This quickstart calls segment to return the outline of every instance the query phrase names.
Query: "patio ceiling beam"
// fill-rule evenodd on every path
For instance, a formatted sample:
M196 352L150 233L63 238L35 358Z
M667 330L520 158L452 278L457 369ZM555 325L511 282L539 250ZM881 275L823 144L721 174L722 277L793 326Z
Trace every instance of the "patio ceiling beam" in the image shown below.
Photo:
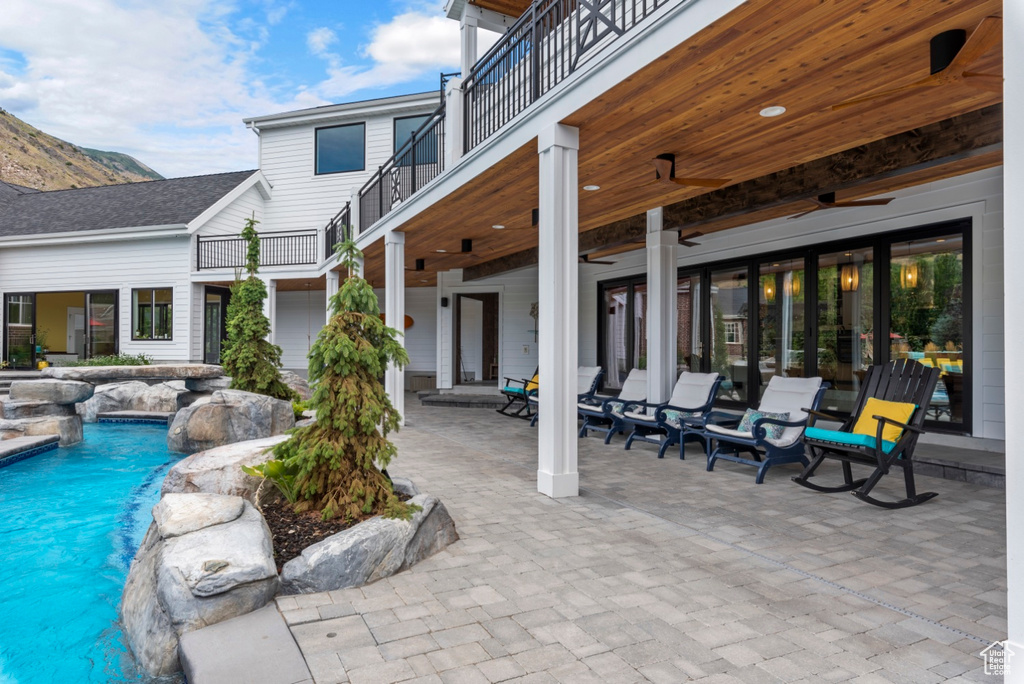
M905 132L818 159L665 206L664 221L666 227L682 230L812 198L824 193L849 190L870 182L892 181L892 189L900 189L900 178L971 157L999 150L1002 145L1002 105L998 104ZM579 252L584 253L632 242L642 240L646 232L646 215L640 214L581 233L579 239ZM537 248L531 248L466 268L463 277L464 281L475 280L534 265L537 261Z

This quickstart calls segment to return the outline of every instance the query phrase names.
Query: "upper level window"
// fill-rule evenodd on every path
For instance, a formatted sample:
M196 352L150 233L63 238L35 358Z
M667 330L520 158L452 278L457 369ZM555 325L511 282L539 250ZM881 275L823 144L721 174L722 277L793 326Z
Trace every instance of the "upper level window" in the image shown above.
M397 153L400 147L406 143L414 132L420 128L428 119L430 115L420 115L416 116L403 117L394 119L394 133L393 152Z
M172 289L147 289L132 289L132 340L172 340L173 321L172 312Z
M365 123L359 123L316 129L316 174L325 174L358 171L365 170Z

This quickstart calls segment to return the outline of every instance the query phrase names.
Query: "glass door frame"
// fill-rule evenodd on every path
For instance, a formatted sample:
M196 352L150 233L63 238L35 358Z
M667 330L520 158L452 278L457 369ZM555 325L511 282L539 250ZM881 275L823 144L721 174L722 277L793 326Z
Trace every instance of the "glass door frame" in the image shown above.
M113 321L112 325L114 333L113 338L113 355L120 353L120 295L118 289L96 290L87 290L83 290L85 297L85 307L84 355L86 359L94 358L92 335L92 295L113 295Z
M202 336L202 359L204 364L211 363L206 361L207 357L207 344L208 340L207 319L207 293L221 295L220 310L220 345L218 355L218 361L213 365L220 364L220 354L223 350L223 344L227 338L227 308L230 301L231 294L231 290L227 287L208 285L203 285L202 299L203 313L202 319L203 323Z
M2 349L4 361L9 360L9 313L10 301L12 297L31 297L32 305L32 316L30 342L29 346L30 350L29 366L9 366L13 370L36 370L37 358L35 349L37 318L36 297L36 292L5 292L3 299L3 342Z
M627 359L633 359L636 348L636 342L633 335L635 316L635 286L640 285L646 286L648 281L646 272L643 274L598 282L597 295L598 328L597 351L598 359L605 359L607 334L607 313L605 309L605 290L623 287L627 287L626 308L625 315L628 321L625 355ZM599 390L604 391L608 390L608 381L614 369L605 369Z

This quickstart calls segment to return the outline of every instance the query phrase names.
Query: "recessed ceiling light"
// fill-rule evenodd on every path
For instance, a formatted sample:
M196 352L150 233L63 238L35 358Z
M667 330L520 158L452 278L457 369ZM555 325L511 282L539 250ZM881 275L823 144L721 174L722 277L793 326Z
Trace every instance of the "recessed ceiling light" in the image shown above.
M437 249L436 252L439 253L445 253L448 251L445 249Z
M582 188L587 191L595 191L600 190L600 186L596 185L586 185Z
M422 283L426 283L429 281L425 279L421 279L420 282Z
M946 241L946 239L944 238L939 238L935 241L941 243Z
M770 106L766 107L759 112L760 116L768 118L775 117L779 116L783 114L787 111L785 107L781 106Z
M500 224L494 224L493 226L492 224L492 229L501 230L505 229L505 226Z
M844 253L844 256L848 256L846 257L852 256L852 254L851 252L848 252Z

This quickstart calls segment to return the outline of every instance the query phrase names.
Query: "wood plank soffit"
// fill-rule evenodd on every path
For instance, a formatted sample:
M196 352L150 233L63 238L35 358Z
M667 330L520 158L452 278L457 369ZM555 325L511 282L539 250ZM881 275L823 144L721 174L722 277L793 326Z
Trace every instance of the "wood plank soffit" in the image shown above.
M726 218L740 216L810 198L826 193L852 189L865 183L893 179L999 149L1002 144L1002 105L998 104L889 137L760 177L745 181L666 206L664 210L665 225L673 229L686 230ZM580 233L579 250L584 253L637 240L646 234L646 215L640 214ZM537 247L525 250L467 268L463 272L463 281L475 280L534 265L537 261Z

